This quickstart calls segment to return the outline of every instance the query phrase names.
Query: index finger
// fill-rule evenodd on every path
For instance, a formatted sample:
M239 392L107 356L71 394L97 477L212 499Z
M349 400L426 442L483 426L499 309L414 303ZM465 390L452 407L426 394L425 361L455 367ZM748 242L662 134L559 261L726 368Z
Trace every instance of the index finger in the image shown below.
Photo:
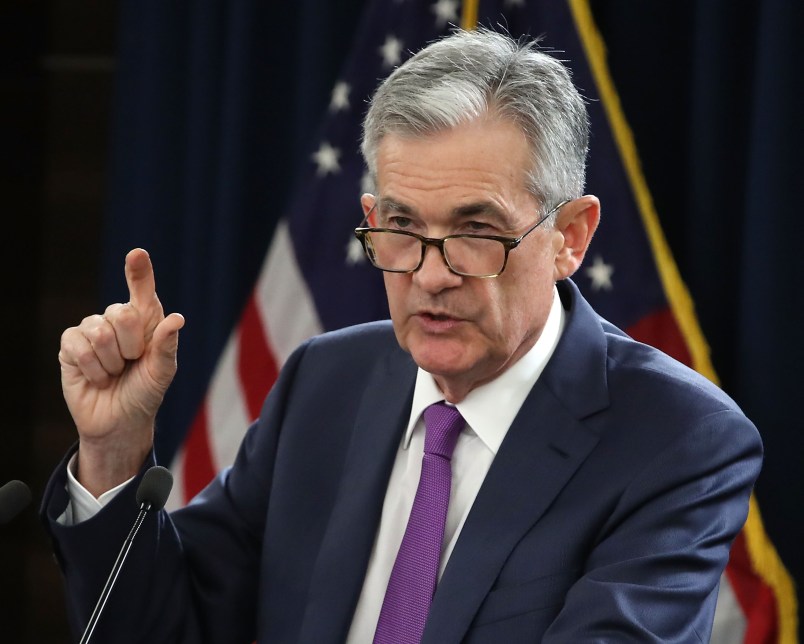
M158 303L155 287L155 281L152 264L148 252L141 248L132 249L126 256L125 267L125 273L131 304L140 311L144 313L151 307Z

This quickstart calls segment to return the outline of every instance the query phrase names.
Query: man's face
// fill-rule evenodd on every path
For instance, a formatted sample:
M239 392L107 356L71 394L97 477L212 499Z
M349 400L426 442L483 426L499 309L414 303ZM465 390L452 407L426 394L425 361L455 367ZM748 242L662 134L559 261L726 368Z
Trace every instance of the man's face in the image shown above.
M551 305L555 280L567 276L556 269L556 257L565 239L559 231L540 226L510 253L505 271L496 278L461 277L449 271L437 247L428 247L423 265L417 272L405 274L384 273L391 316L398 341L421 368L433 374L449 401L459 402L472 388L491 380L525 354L535 343L546 321ZM529 167L529 152L523 133L508 121L484 118L443 133L417 139L388 135L380 143L377 156L378 218L372 225L405 229L425 236L439 238L454 233L518 236L535 223L543 210L525 186L525 169ZM374 205L375 198L365 194L362 201L365 213Z

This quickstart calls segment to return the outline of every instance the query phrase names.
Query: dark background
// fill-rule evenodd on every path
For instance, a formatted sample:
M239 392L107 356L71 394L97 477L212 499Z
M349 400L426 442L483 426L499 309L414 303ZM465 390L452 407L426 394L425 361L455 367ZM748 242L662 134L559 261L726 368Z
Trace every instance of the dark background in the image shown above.
M610 68L635 138L662 225L693 299L722 384L757 424L765 439L767 459L756 490L767 529L795 578L804 580L803 435L799 411L804 353L801 286L802 192L804 25L802 2L769 0L753 3L677 1L672 3L599 0L591 4L608 50ZM132 128L121 131L121 114L165 106L131 104L132 73L143 86L165 74L131 53L174 39L178 47L159 64L178 65L193 28L187 7L167 15L156 3L4 0L0 11L0 196L3 230L2 258L3 438L0 450L0 484L15 477L29 482L38 501L50 472L75 436L60 394L57 356L60 331L102 307L104 214L127 196L117 188L124 184L126 146L158 144L157 135ZM284 3L280 14L267 5L255 13L265 41L255 41L255 52L265 56L264 82L255 91L277 92L270 116L286 142L256 141L274 147L276 164L266 168L266 197L281 205L292 185L292 169L311 147L310 137L326 105L363 1L309 2ZM68 641L59 574L33 507L0 530L0 640L12 642ZM257 221L250 232L256 252L237 268L255 276L273 222ZM319 58L314 77L295 78L294 71L310 53ZM225 4L209 2L204 10L226 16ZM164 168L166 185L173 181L170 167ZM166 96L183 88L164 86Z

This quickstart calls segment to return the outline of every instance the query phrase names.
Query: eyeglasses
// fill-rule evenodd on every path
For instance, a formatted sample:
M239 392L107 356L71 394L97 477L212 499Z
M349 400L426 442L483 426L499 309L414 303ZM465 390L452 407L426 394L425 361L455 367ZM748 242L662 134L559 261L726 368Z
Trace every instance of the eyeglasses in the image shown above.
M354 232L372 265L383 271L397 273L410 273L419 270L423 264L427 247L431 245L438 248L449 270L458 275L468 277L492 278L501 274L505 269L510 251L517 247L522 240L570 200L564 200L551 209L523 234L515 238L486 235L456 234L440 238L431 238L403 230L369 227L357 227ZM365 222L376 207L376 203L365 217Z

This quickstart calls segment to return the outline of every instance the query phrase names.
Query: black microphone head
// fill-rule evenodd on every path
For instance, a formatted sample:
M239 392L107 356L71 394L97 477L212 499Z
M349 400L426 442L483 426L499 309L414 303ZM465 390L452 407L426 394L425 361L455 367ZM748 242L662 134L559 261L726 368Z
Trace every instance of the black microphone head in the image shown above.
M172 487L173 481L173 477L169 470L161 466L153 466L145 472L136 493L136 500L138 508L143 504L149 504L151 509L160 510L164 507Z
M18 514L31 502L32 498L31 492L29 488L24 482L17 480L13 480L0 487L0 524L4 524L8 522Z

